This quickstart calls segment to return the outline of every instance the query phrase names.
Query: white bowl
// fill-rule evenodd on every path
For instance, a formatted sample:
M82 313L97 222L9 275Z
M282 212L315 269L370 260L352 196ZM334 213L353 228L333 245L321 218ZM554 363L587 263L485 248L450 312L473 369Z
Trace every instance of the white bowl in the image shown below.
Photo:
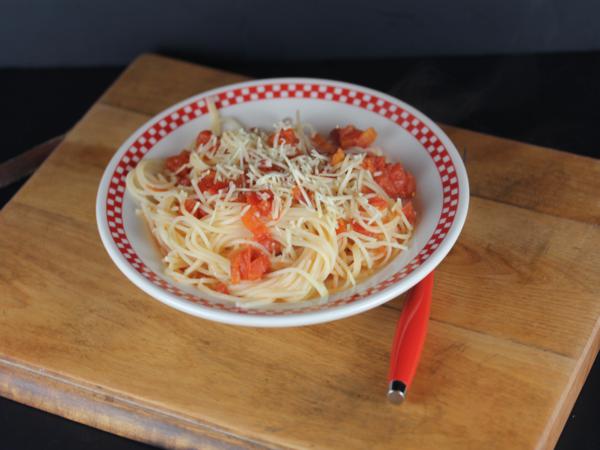
M104 172L97 195L96 214L101 239L111 258L128 279L155 299L184 312L210 320L245 326L282 327L315 324L351 316L382 304L405 292L421 280L441 262L457 239L466 218L469 198L468 178L463 163L453 143L434 122L411 106L389 95L357 85L322 79L287 78L258 80L226 86L191 97L158 114L135 132L117 151ZM173 281L164 274L160 257L141 219L135 214L136 204L125 190L125 177L141 158L161 158L177 153L193 140L199 130L210 127L205 100L211 97L224 116L234 117L247 126L268 127L285 117L293 118L298 110L302 118L324 133L337 125L353 124L360 128L373 127L378 131L377 144L382 147L388 159L401 161L414 175L417 181L415 204L418 215L416 230L409 244L409 248L384 268L353 288L321 299L295 304L275 304L260 308L243 309Z

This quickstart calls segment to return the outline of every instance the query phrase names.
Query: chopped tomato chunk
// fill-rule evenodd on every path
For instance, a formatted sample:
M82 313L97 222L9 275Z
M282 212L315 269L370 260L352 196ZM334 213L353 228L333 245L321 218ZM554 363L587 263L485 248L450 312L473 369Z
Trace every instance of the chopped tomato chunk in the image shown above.
M234 284L238 283L242 280L255 281L260 280L270 269L270 260L263 252L250 246L246 246L231 257L231 279Z
M269 230L262 220L258 217L260 213L257 207L253 205L249 209L242 217L242 222L247 229L253 233L256 238L262 235L270 235Z
M340 146L340 132L341 128L337 127L330 131L329 136L330 140L334 143L333 144L336 148Z
M204 145L209 142L213 135L213 133L209 130L203 130L197 135L196 142L196 147L201 146L199 145Z
M406 217L409 222L410 223L414 225L414 224L416 220L416 212L411 201L407 201L404 205L403 204L402 211Z
M292 189L292 196L294 199L295 200L299 202L303 199L303 196L301 190L298 186L294 186Z
M386 164L385 157L381 156L375 156L367 155L363 161L362 167L369 171L373 174L380 171L384 169Z
M212 286L212 289L217 292L219 292L225 294L230 294L230 293L226 284L222 283L217 283L216 285Z
M282 245L269 234L263 234L256 237L255 241L264 246L269 252L273 254L277 254L281 253L282 249Z
M271 191L262 191L260 192L250 192L246 194L246 202L256 208L259 212L261 216L270 216L272 208L272 203L273 195ZM264 196L269 196L265 199L263 199Z
M191 170L192 169L184 169L184 170L178 173L177 176L177 184L184 186L191 186L191 181L189 178L189 174Z
M306 203L306 201L301 189L297 186L294 186L291 191L293 199L299 203L307 204ZM306 193L310 201L311 200L312 202L312 192L308 191Z
M229 187L229 182L225 180L216 181L216 173L214 170L210 170L209 173L198 182L198 186L201 192L206 192L211 195L217 194L219 190Z
M199 219L207 215L206 214L198 205L194 213L194 209L196 206L196 204L200 205L200 201L193 199L189 198L184 201L184 206L185 210Z
M370 127L368 129L362 132L355 145L362 148L366 148L373 144L377 137L377 134L374 128Z
M293 129L289 128L279 130L278 145L285 144L294 145L298 143L299 141ZM269 135L267 139L267 143L270 147L274 146L275 135L278 133L274 133Z
M268 256L262 253L252 260L248 272L247 279L252 281L255 280L260 280L266 272L267 273L270 269L270 262Z
M322 153L331 154L336 151L338 147L332 142L328 139L317 133L315 133L311 138L312 143L317 150Z
M369 204L370 204L376 208L382 210L387 209L388 205L387 201L383 198L379 196L374 196L376 197L373 197L368 200Z
M342 148L338 148L331 158L331 165L334 166L342 162L345 158L345 153L343 149Z
M202 145L206 145L212 139L213 135L213 133L209 130L202 130L198 135L196 139L196 148L200 147ZM218 148L219 144L219 140L217 137L217 141L216 145L210 146L212 147L207 150L210 152L214 151Z
M203 192L207 190L213 186L216 174L214 170L210 170L208 174L203 177L198 183L198 186L201 192Z
M177 180L177 184L185 186L190 186L189 174L191 170L190 168L186 168L182 169L183 166L189 162L190 156L190 152L186 150L182 150L179 154L169 157L165 161L165 168L171 172L175 173Z
M378 156L369 156L364 159L362 166L373 174L375 181L383 188L385 192L393 198L410 198L414 196L416 191L416 185L415 180L412 174L404 169L403 165L399 163L386 163L385 158Z
M186 150L182 150L179 154L169 157L165 161L165 167L172 172L177 172L181 167L189 162L190 156L190 151Z
M363 186L361 190L361 193L365 194L369 194L374 192L373 190L365 186Z
M349 125L342 128L335 128L330 134L331 138L340 146L344 149L355 147L367 148L376 140L377 134L373 128L369 128L365 131L356 128L352 125Z
M363 234L367 236L375 236L375 234L367 230L357 222L353 220L351 223L352 229L357 232Z
M338 219L336 231L336 234L339 234L344 232L347 231L347 224L345 220L343 219Z
M385 254L387 252L387 248L386 246L382 246L375 249L374 248L374 253L377 255L381 256Z
M404 169L401 163L388 163L385 167L380 175L374 177L376 182L383 188L385 192L393 198L410 198L414 197L416 190L416 185L415 180L412 174Z

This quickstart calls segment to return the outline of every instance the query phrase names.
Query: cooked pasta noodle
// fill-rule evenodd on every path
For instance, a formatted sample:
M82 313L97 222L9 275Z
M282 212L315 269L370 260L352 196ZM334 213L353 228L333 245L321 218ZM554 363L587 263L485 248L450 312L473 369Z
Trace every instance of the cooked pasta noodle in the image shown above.
M410 199L415 195L415 180L399 163L388 163L373 144L377 133L371 128L364 131L350 126L334 129L329 138L317 134L310 125L301 123L298 114L295 123L287 120L276 123L271 133L257 129L245 129L233 120L222 120L215 107L210 105L211 129L200 132L195 142L178 154L164 160L142 160L127 176L127 190L139 203L139 213L147 223L162 252L166 273L175 280L247 307L280 302L297 302L317 297L326 297L330 292L351 287L365 274L380 268L406 247L413 230L415 213Z

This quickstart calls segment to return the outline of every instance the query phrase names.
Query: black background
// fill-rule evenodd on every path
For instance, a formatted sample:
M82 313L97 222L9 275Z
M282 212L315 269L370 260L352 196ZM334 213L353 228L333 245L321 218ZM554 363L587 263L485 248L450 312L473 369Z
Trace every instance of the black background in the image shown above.
M600 50L600 33L598 27L600 4L597 0L418 0L304 0L300 1L270 0L114 0L92 1L68 0L0 0L0 67L44 67L125 65L140 53L150 51L174 52L181 51L232 61L288 61L362 59L393 58L404 56L532 53L587 50Z
M198 58L192 53L180 52L172 54L257 77L286 76L316 76L355 82L388 92L412 104L438 121L590 156L598 156L600 137L599 119L600 91L600 52L518 56L421 57L379 60L341 60L333 64L318 62L290 62L232 63L222 59ZM71 69L0 69L0 95L2 99L2 144L1 158L5 160L40 142L67 131L120 72L121 66ZM148 448L143 444L133 442L0 398L0 448L95 449L125 449ZM600 396L600 366L596 363L571 415L559 442L558 449L600 449L600 434L596 417ZM21 182L1 191L2 201L6 202Z

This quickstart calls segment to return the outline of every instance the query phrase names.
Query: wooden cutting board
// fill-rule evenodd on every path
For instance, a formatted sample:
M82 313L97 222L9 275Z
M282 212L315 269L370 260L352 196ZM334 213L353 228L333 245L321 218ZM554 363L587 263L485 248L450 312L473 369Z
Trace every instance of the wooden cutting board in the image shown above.
M436 272L432 317L425 349L408 401L400 406L388 404L385 395L389 352L402 298L357 316L323 325L291 329L249 329L207 322L170 309L134 287L112 263L99 240L94 213L96 190L104 168L120 143L151 116L185 97L245 77L153 55L138 58L74 128L59 147L0 214L0 395L133 439L173 448L288 447L343 448L550 448L555 444L600 345L600 161L450 127L444 127L461 151L466 149L472 196L469 217L458 243Z

